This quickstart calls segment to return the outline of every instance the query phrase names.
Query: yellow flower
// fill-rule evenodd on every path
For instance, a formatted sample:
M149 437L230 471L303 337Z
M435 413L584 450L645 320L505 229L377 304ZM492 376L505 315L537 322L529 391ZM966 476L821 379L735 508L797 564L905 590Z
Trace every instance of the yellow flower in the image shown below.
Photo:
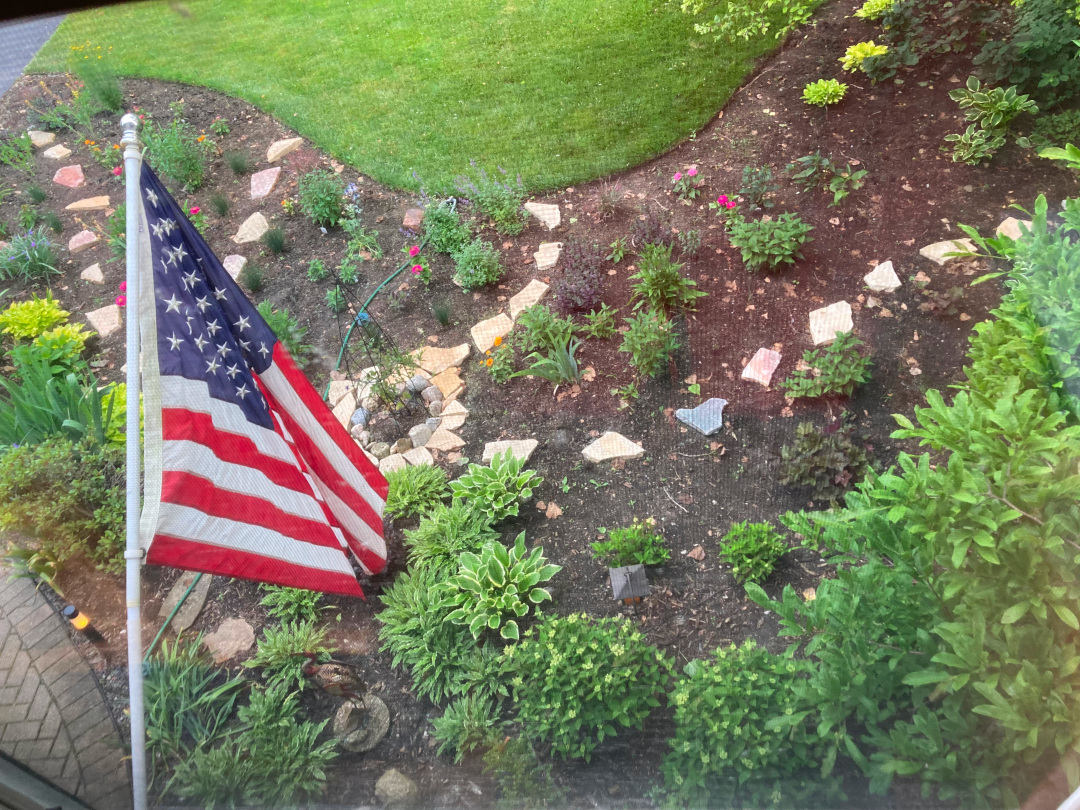
M489 367L493 365L493 358L489 357L486 361L485 365Z

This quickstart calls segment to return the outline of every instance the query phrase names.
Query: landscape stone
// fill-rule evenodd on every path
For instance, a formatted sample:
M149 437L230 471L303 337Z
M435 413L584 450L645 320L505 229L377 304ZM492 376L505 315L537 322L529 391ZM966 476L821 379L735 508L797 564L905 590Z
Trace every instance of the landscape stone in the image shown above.
M692 409L677 409L675 415L678 420L702 433L706 436L710 436L723 427L723 411L728 402L724 399L714 397Z
M496 455L505 453L509 448L513 457L527 462L538 446L538 441L534 439L509 440L489 442L485 444L482 457L482 463L489 463Z
M390 455L390 445L385 442L378 442L371 444L368 450L375 458L381 461Z
M424 402L430 406L436 402L441 403L444 397L443 393L439 387L434 385L430 385L421 392L421 397Z
M426 346L419 351L419 355L416 362L420 368L433 375L438 374L454 365L460 367L469 356L471 351L470 345L466 343L452 348L440 348L433 346Z
M347 700L338 708L333 721L333 732L342 748L354 753L362 753L372 750L389 730L390 714L385 702L375 695L368 693L362 699L362 706L355 700Z
M781 354L773 350L765 348L760 348L744 369L742 375L742 379L755 381L767 387L770 383L773 375L781 360Z
M551 230L559 226L561 221L560 209L558 205L552 204L545 204L533 202L527 202L524 206L525 210L537 218L542 222Z
M465 446L466 442L459 436L449 430L442 427L435 429L425 445L429 450L436 450L442 452L451 452Z
M247 261L246 257L236 254L232 254L227 256L223 259L222 264L234 281L237 281Z
M376 782L375 793L376 799L389 806L398 807L411 805L416 802L419 797L419 790L415 782L397 770L392 768L385 772Z
M438 430L441 425L442 420L438 417L430 417L425 420L425 425L433 431Z
M928 245L920 249L919 254L940 266L955 259L964 257L946 256L946 254L965 250L974 253L975 245L969 238L954 240L947 240Z
M442 399L444 405L460 394L464 387L464 383L460 377L458 368L450 368L431 378L432 387L438 388L443 395ZM425 389L422 396L426 395L428 389Z
M110 196L97 196L76 201L66 206L65 210L77 212L104 211L110 207Z
M418 208L411 208L406 211L403 220L403 228L416 232L420 231L425 214L424 209Z
M433 466L434 460L429 450L425 447L418 447L410 450L402 454L407 463L412 466Z
M33 130L29 130L27 134L31 141L32 145L36 148L40 148L52 144L56 138L55 133L45 131Z
M513 329L513 322L504 312L494 317L475 324L471 329L472 339L478 351L482 354L494 347L496 338L502 338Z
M62 144L58 144L51 147L42 153L45 158L56 160L61 160L66 158L72 154L72 151Z
M444 407L441 413L442 418L441 427L450 430L456 430L461 428L469 414L469 412L459 401L455 400Z
M873 271L864 277L864 281L871 291L890 293L901 287L901 281L894 269L892 261L886 261L876 266Z
M835 338L837 332L849 332L853 329L852 312L850 304L845 301L841 301L813 311L809 314L810 331L815 346L832 342Z
M209 586L213 579L212 575L204 574L188 596L183 605L174 617L170 626L178 634L192 625L205 603ZM158 617L163 620L169 617L198 575L196 571L183 571L166 595L159 610Z
M355 395L352 392L342 397L332 411L334 416L341 425L347 429L351 428L351 417L357 406Z
M120 329L122 325L119 306L112 304L86 313L86 317L91 327L103 337L110 335Z
M250 180L250 199L255 200L263 199L271 193L275 187L281 171L281 166L266 169L252 174Z
M271 163L276 162L286 156L300 147L303 142L302 138L297 137L276 141L270 145L267 151L267 161Z
M436 399L427 404L428 412L431 417L439 417L443 411L443 405L442 400Z
M411 439L407 438L400 438L391 446L391 454L403 454L412 449L413 447Z
M53 181L58 184L71 188L82 187L85 183L85 178L81 165L77 164L63 167L57 170L53 177Z
M416 374L406 382L406 390L414 394L418 394L430 386L429 380L424 376L420 374Z
M562 246L562 242L551 242L549 243L541 243L537 252L533 254L537 271L542 272L546 271L556 266L561 253Z
M530 307L538 303L545 296L549 289L549 285L536 279L532 279L527 286L509 300L509 317L515 322L520 314Z
M327 390L326 401L331 407L335 406L347 395L354 392L355 388L355 383L350 380L334 380L330 382Z
M224 621L214 633L204 636L203 642L211 653L216 664L221 664L250 649L255 642L255 634L248 622L235 618L231 618Z
M379 461L379 470L383 475L405 469L408 465L403 455L399 454L390 454Z
M423 447L427 444L432 435L433 431L425 424L421 424L415 426L409 430L409 437L414 448Z
M369 410L359 406L352 414L350 420L351 424L355 426L365 426L367 423L371 415Z
M587 461L595 463L620 459L635 459L645 454L643 447L616 432L608 431L592 442L582 450L582 454Z
M73 254L77 254L97 244L99 240L97 236L93 231L88 230L84 230L73 236L69 241L69 251Z
M351 435L357 443L364 447L365 447L369 444L371 439L370 433L363 425L355 424L350 431Z
M97 285L103 285L105 282L103 274L99 264L95 263L83 270L80 274L81 279Z
M996 236L1007 236L1013 239L1019 239L1022 235L1022 230L1020 226L1023 225L1026 230L1030 231L1033 223L1027 220L1020 220L1014 217L1008 217L996 228Z
M259 240L269 228L269 223L261 212L255 212L245 220L232 240L238 244L250 243Z

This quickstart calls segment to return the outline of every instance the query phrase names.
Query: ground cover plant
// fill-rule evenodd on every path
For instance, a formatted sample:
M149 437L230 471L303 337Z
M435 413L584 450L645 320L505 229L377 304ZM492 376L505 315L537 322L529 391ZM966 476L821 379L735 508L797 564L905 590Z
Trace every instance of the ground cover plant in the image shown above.
M850 396L858 385L865 383L869 380L872 361L860 352L862 341L850 332L838 333L835 340L823 350L806 351L793 374L780 384L792 397L818 397L828 395L839 395Z

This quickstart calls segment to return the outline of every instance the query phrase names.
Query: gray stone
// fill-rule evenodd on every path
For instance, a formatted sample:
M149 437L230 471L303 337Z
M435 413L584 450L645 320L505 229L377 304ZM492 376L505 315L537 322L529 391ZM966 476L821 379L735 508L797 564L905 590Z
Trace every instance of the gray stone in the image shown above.
M413 445L411 439L407 438L400 438L392 445L391 454L403 454L412 449Z
M363 397L361 401L361 406L374 413L379 407L379 401L377 397L369 394L369 395Z
M428 403L428 412L433 418L440 417L443 411L443 405L441 400L436 400Z
M679 409L674 413L677 419L687 425L694 428L706 436L712 435L723 427L723 411L728 401L721 398L712 398L692 409Z
M430 385L421 392L421 396L424 402L429 405L433 402L437 401L441 402L443 399L443 393L436 385Z
M369 410L363 407L358 407L353 413L350 420L352 425L360 425L362 426L367 424L370 418L371 414Z
M362 753L372 750L389 730L390 718L388 707L380 698L371 694L366 694L360 706L356 700L350 700L341 705L335 715L333 723L333 733L338 739L338 744L345 750L356 753Z
M203 642L212 654L215 663L220 664L251 648L255 641L254 632L249 624L241 619L232 618L224 621L215 632L204 637Z
M431 385L428 379L422 375L418 374L410 378L406 383L406 389L411 393L418 394L420 393Z
M189 594L173 618L170 626L177 635L192 626L204 606L213 576L204 573ZM181 599L199 576L197 572L184 570L171 588L163 601L158 616L162 619L166 619L178 605Z
M428 428L433 431L437 430L440 427L442 420L440 417L431 417L426 419L425 423Z
M366 447L371 441L370 433L360 425L355 425L350 432L354 439L362 446Z
M412 805L419 799L419 789L414 781L395 769L390 769L383 774L376 783L375 792L376 799L387 805L396 807Z
M433 431L425 424L417 425L410 429L409 434L409 438L412 442L412 446L417 448L425 446L431 436Z
M377 442L370 445L368 449L371 454L377 459L381 461L390 455L391 449L390 445L385 442Z

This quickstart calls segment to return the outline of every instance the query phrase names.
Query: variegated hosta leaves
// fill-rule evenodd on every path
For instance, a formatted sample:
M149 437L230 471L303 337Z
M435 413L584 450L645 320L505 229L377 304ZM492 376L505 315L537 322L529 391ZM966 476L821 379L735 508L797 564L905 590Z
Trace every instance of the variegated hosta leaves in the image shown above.
M487 467L471 463L468 472L450 484L454 500L464 500L476 509L490 516L493 523L518 514L520 504L532 497L533 490L544 480L533 470L522 470L525 461L514 456L512 450L508 449L503 453L497 454Z

